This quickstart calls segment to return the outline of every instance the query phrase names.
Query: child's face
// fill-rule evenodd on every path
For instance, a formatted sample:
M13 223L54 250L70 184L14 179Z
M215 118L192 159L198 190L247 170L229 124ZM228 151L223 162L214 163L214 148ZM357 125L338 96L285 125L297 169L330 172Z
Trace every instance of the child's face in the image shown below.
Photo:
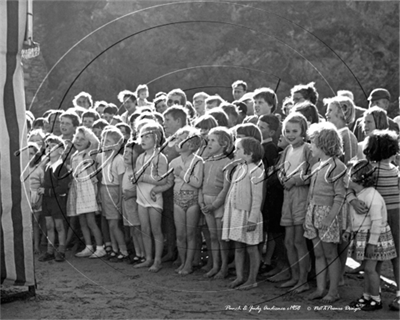
M156 107L156 111L162 114L163 114L168 107L166 103L167 102L163 100L158 103L157 103Z
M254 110L256 115L258 116L271 114L271 111L273 107L272 105L268 103L262 98L257 98L255 99L254 100Z
M292 100L295 105L305 101L305 100L301 93L297 92L292 95Z
M284 132L284 135L286 139L293 147L297 147L301 145L303 141L302 131L300 123L287 122L286 125Z
M336 126L342 122L342 120L339 116L339 107L335 104L330 103L327 108L326 114L325 114L327 121L332 123Z
M93 133L94 133L99 140L101 140L101 135L103 130L100 128L92 128Z
M153 149L156 145L155 139L155 135L152 133L148 133L140 136L141 144L142 147L145 151Z
M314 157L318 159L320 159L325 155L323 151L316 145L314 140L312 140L311 143L311 150L313 157Z
M372 134L373 130L377 129L376 128L375 121L372 115L370 114L369 114L364 117L363 125L363 129L366 135L368 136Z
M30 136L28 141L30 142L34 142L37 143L40 148L42 148L44 144L44 142L40 135L33 135L31 136Z
M136 101L132 101L129 97L129 99L125 100L124 105L125 109L129 112L127 113L133 113L135 111L136 107Z
M75 148L79 151L85 150L86 149L90 146L90 142L89 141L85 136L85 135L80 132L78 132L74 137L73 143Z
M239 86L236 86L233 90L232 94L234 98L234 100L238 100L246 93L242 85L237 85Z
M31 147L29 147L29 161L31 161L34 157L36 153L36 152L35 148Z
M200 116L204 115L205 113L205 98L200 96L198 97L196 97L193 101L193 106L196 111L197 115Z
M263 139L271 138L275 133L275 131L274 130L270 130L269 125L268 123L259 120L257 124L257 125L261 131Z
M86 97L82 96L83 97L79 97L76 102L78 106L80 106L86 109L88 109L90 106L89 100Z
M57 159L62 154L63 150L57 143L48 143L46 146L46 152L49 156L50 159Z
M133 148L127 147L129 148L125 148L123 158L124 156L124 160L125 166L130 167L134 166L136 162L138 155L134 150Z
M235 160L240 160L244 161L251 164L252 154L248 155L244 153L244 150L241 141L243 140L239 139L235 141L235 147L234 156Z
M75 129L76 129L73 124L71 119L67 117L61 117L60 128L62 135L67 136L73 135L75 133Z
M114 115L109 113L104 113L102 117L103 119L109 123L110 123Z
M114 141L116 140L111 136L112 135L106 134L102 141L102 145L105 149L116 150L120 147L119 146L118 141Z
M138 94L140 99L144 100L145 99L148 97L148 91L146 90L140 90Z
M185 141L187 139L188 135L188 133L183 133L177 137L175 145L176 151L181 154L185 152L189 152L190 150L190 141ZM181 144L184 140L185 142L181 145Z
M92 117L84 117L82 121L83 126L85 126L85 127L90 129L91 128L92 128L94 122L94 118Z
M218 136L214 134L210 134L208 137L208 142L207 146L210 155L215 155L222 154L224 150L224 146L219 144L219 138Z

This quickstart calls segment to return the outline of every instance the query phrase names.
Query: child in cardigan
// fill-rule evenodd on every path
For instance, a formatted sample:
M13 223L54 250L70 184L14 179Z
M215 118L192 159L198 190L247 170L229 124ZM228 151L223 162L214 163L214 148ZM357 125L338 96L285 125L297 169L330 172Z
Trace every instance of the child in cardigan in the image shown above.
M174 192L174 218L176 230L177 244L181 265L174 271L182 275L187 275L193 272L193 261L196 244L195 232L198 225L199 215L199 206L198 193L202 183L203 171L203 159L194 153L200 146L201 140L200 133L197 129L189 127L185 127L178 130L176 134L177 138L176 149L181 155L177 158L173 159L170 164L170 168L173 168L173 172L175 177Z
M292 292L299 293L309 289L307 281L307 277L309 266L308 250L304 236L304 231L303 226L307 209L307 200L309 188L309 180L303 180L300 173L307 174L316 162L316 158L312 156L310 144L305 143L306 135L308 126L306 118L301 114L297 112L293 112L283 121L283 135L289 144L282 153L278 165L280 169L279 177L284 188L284 198L282 210L281 226L285 226L285 244L289 263L291 270L291 278L280 286L282 288L294 287Z
M86 246L84 250L75 254L76 257L100 258L106 255L103 245L103 241L101 232L96 222L95 215L99 210L97 202L97 177L91 177L91 173L95 172L95 160L89 154L90 151L98 148L99 141L93 132L87 128L83 126L77 128L72 143L77 151L71 156L71 163L73 180L69 191L68 204L68 216L73 217L78 217L84 239ZM91 234L93 235L96 243L96 250L93 249Z
M321 123L311 125L307 133L311 140L311 148L313 156L320 160L313 166L311 174L311 182L309 192L309 203L304 224L305 231L304 236L313 242L316 260L315 264L317 283L317 290L308 296L309 300L320 299L325 303L333 303L339 299L338 286L341 268L337 246L340 241L341 235L341 209L344 203L346 191L343 182L343 177L346 172L346 167L338 158L342 153L342 140L335 126L330 123ZM328 293L325 295L326 279L327 270L328 268L330 281Z
M395 243L397 253L397 257L391 260L393 268L394 276L397 287L396 297L390 305L391 309L398 311L400 302L399 278L400 274L399 264L400 236L400 202L399 179L399 169L391 163L399 151L398 135L394 131L386 130L375 130L367 139L364 153L369 161L373 161L373 165L378 169L374 172L377 177L375 188L382 196L385 201L387 209L388 221Z
M39 261L47 261L55 259L58 263L65 260L65 246L66 234L64 224L65 222L67 197L70 178L68 171L61 158L65 148L65 145L62 139L51 134L45 141L47 154L50 160L45 169L43 187L38 188L38 193L43 195L42 208L43 215L45 216L48 239L48 243L47 252L39 258ZM57 230L59 247L55 251L55 229Z
M161 262L161 257L163 250L163 243L164 239L161 228L161 222L163 206L163 198L161 192L153 195L151 191L157 186L166 184L166 179L161 177L167 172L167 159L165 155L161 153L158 148L164 143L164 130L157 122L150 120L141 127L139 135L141 145L144 151L137 159L132 182L137 184L137 198L139 217L142 231L146 260L136 265L135 268L148 267L150 272L157 272L162 269ZM153 242L152 235L154 238L155 250L153 259Z
M228 271L228 251L229 247L225 241L222 241L222 219L224 211L224 202L230 185L229 180L224 177L223 168L229 164L231 160L226 156L231 151L233 144L233 139L228 129L221 127L217 127L210 130L208 137L207 151L209 155L204 164L203 185L199 193L199 200L200 208L205 217L210 234L211 242L211 249L213 265L211 270L205 274L205 277L215 277L217 279L226 278Z
M364 215L357 214L352 206L350 207L351 225L343 236L348 240L352 231L353 238L350 248L354 258L364 262L364 293L360 298L350 303L349 306L359 308L365 311L374 311L382 308L382 304L380 294L380 272L383 261L392 259L397 256L396 250L388 221L387 211L384 199L373 186L376 184L376 169L366 160L358 160L352 167L346 177L346 182L349 188L355 191L358 199L366 203L368 207L368 212Z
M259 243L263 241L263 231L261 210L264 172L260 169L259 164L263 156L263 149L260 142L253 138L246 137L241 138L236 141L235 159L242 163L236 168L232 178L231 185L225 203L225 209L223 219L223 223L222 240L234 241L235 245L235 257L236 279L229 284L229 288L247 289L256 288L258 284L256 279L260 264L260 255L258 249ZM248 279L245 282L244 275L244 265L247 250L250 262Z

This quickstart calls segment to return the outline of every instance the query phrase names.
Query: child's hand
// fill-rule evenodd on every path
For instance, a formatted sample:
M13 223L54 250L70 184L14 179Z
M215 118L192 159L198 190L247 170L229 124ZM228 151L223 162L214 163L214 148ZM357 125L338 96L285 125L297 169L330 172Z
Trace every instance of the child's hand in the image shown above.
M350 203L353 207L357 214L358 214L362 215L367 213L368 212L368 208L364 202L357 199L355 199L350 202Z
M150 194L151 200L155 202L156 202L156 198L157 200L156 196L156 192L153 190L157 187L155 187L151 190Z
M333 220L329 215L325 217L321 222L321 228L326 229L328 229L331 225Z
M203 210L204 210L208 213L212 213L210 212L214 211L214 207L210 204L211 205L205 205L203 206Z
M134 173L131 180L132 183L135 184L141 181L142 181L142 179L143 173L139 174L136 172L134 172Z
M181 166L178 166L178 167L174 169L174 174L177 176L179 176L182 171L183 170Z
M134 195L134 192L130 191L124 191L122 195L122 196L125 201L129 199L134 197L135 193Z
M37 190L37 193L40 194L44 194L45 189L43 187L39 187Z
M247 232L251 232L255 231L257 225L258 224L250 221L248 221L247 226Z
M345 231L342 236L342 240L345 242L349 242L350 238L350 233L346 231Z
M368 243L366 247L366 255L367 257L371 257L375 251L377 247L377 245L370 244Z
M290 179L284 182L283 185L286 190L290 190L295 184L294 179L290 178Z

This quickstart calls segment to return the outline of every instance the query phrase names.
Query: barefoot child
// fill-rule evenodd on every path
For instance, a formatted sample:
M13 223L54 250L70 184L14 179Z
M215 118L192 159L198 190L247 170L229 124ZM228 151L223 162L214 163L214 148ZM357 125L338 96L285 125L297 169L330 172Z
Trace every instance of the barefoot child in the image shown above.
M131 179L132 178L138 156L144 152L141 146L134 141L129 140L125 146L124 155L125 171L122 182L122 202L123 222L124 226L128 226L130 230L130 235L134 244L135 254L130 260L130 263L135 263L144 262L145 258L143 241L138 210L136 184L132 184Z
M177 244L178 252L181 264L175 271L181 275L187 275L193 272L193 261L196 244L196 239L195 237L199 219L199 208L198 193L202 183L203 171L203 159L194 153L199 149L201 141L200 132L196 129L188 126L180 129L176 132L177 140L175 145L176 149L180 156L171 161L170 166L173 170L175 178L174 183L174 218L176 230Z
M108 224L111 240L112 251L108 257L111 262L117 262L128 261L128 254L123 232L120 227L120 220L122 217L122 179L125 169L123 157L118 153L121 147L124 139L121 133L117 128L109 127L102 132L102 136L101 145L104 152L98 155L96 160L101 169L102 175L100 189L100 194L102 209L102 214Z
M253 138L245 137L237 140L235 144L235 160L239 160L241 163L234 171L229 191L225 203L225 209L223 219L223 224L222 239L228 241L234 241L235 245L235 257L236 279L229 284L229 288L248 289L258 286L256 279L260 264L260 255L258 249L258 245L263 239L263 232L261 208L262 201L263 181L264 174L258 165L263 156L263 149L260 142ZM245 282L244 275L244 268L246 252L248 253L250 262L248 279Z
M224 211L224 203L230 184L228 179L225 179L223 168L228 165L231 161L226 155L231 152L233 144L233 139L229 130L223 127L217 127L210 130L208 137L207 151L209 158L205 160L203 178L203 184L199 194L199 200L200 208L205 217L210 234L211 242L211 249L213 265L211 270L205 274L206 277L214 277L218 279L225 278L228 272L228 251L229 247L225 241L222 241L222 219Z
M70 181L70 176L66 167L61 158L65 148L65 145L62 139L51 134L45 141L47 155L50 161L46 166L44 172L44 178L43 187L38 188L38 193L43 195L42 208L43 215L45 216L48 239L48 243L47 252L38 259L42 262L55 259L58 263L65 260L65 247L66 233L64 225L66 214L66 206L68 190L68 186ZM55 250L55 230L57 230L59 247Z
M139 135L140 143L144 151L136 160L136 166L132 182L137 184L137 199L139 216L146 258L144 262L135 265L136 268L147 267L150 272L157 272L162 269L161 262L161 258L163 250L163 242L164 240L161 228L161 222L163 206L163 201L162 194L158 193L153 196L151 192L155 186L164 185L167 181L161 177L167 172L167 159L165 155L159 152L159 148L162 144L164 140L164 130L157 122L149 120L146 124L141 127ZM152 237L154 237L155 250L153 259L153 242Z
M341 272L341 267L337 248L341 235L341 209L344 203L346 192L343 181L343 177L346 172L346 166L338 159L342 154L342 140L335 126L330 123L311 124L308 134L311 140L311 148L313 156L320 160L312 168L308 202L309 203L304 224L304 236L313 242L315 257L316 258L315 265L317 284L317 290L309 296L309 300L320 299L325 303L332 303L336 301L340 298L338 291L338 285ZM329 289L327 295L325 293L327 269L329 272Z
M69 191L68 204L68 217L78 216L82 232L86 246L84 250L75 254L76 257L100 258L106 255L103 245L103 241L101 232L96 222L95 215L99 210L97 202L97 177L91 177L91 173L95 171L95 161L89 154L90 151L98 148L99 141L93 132L86 127L82 126L77 128L72 143L77 151L71 156L71 163L73 180ZM92 234L96 243L96 250L93 249L92 240Z
M353 164L346 178L347 183L349 188L354 190L358 199L365 202L369 208L368 212L364 215L357 214L354 209L350 206L351 226L343 236L348 240L351 232L353 237L350 247L350 251L355 259L365 262L364 273L364 292L362 296L348 305L354 307L360 308L365 311L371 311L382 309L382 303L380 293L380 272L383 261L394 259L397 255L390 227L388 224L386 206L383 198L374 187L376 180L375 168L366 160L360 160Z
M283 121L283 136L289 144L282 153L278 165L281 170L279 174L281 182L284 188L284 198L282 210L281 226L285 226L285 244L289 263L291 270L291 279L281 285L280 288L286 288L293 287L293 293L299 293L308 289L307 277L309 268L309 260L307 247L304 235L303 225L307 209L307 200L309 188L309 180L303 180L301 176L301 172L306 175L317 160L312 156L310 144L305 143L306 134L308 126L306 118L298 112L293 112Z

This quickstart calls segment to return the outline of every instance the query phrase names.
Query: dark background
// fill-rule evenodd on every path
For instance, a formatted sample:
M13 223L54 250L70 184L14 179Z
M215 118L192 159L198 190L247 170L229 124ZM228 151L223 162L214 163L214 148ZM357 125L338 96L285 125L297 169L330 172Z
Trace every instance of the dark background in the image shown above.
M399 1L370 2L340 1L293 1L289 2L251 1L195 1L187 3L168 1L38 1L34 0L34 40L40 43L41 55L33 59L24 60L27 100L27 106L37 117L48 109L66 109L71 106L73 97L81 91L90 92L95 100L104 100L118 104L117 93L125 88L134 91L139 84L148 83L150 90L150 101L158 91L167 91L179 87L185 90L190 100L197 91L205 91L210 94L218 93L228 101L232 100L230 84L238 79L246 80L251 91L265 85L277 90L279 102L289 94L290 88L297 84L315 81L321 99L334 96L337 90L346 89L353 91L357 105L367 107L367 97L371 90L377 87L387 88L392 93L392 102L389 115L397 116L399 103Z

